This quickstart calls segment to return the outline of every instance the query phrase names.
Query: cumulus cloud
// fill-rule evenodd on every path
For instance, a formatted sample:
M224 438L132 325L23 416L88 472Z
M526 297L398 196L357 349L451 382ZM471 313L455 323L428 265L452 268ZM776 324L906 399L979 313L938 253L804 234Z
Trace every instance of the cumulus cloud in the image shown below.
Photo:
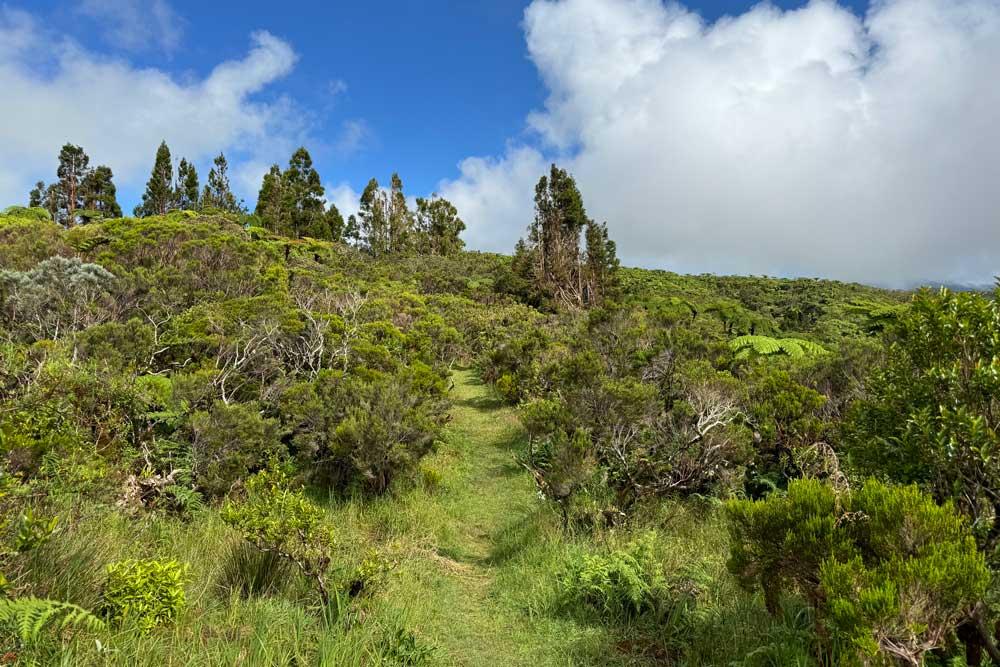
M81 0L77 8L80 13L96 20L102 30L105 40L127 50L140 51L156 47L171 53L179 46L183 33L183 20L166 0Z
M4 90L4 120L0 127L0 202L23 202L32 180L54 176L54 160L61 145L67 141L84 146L94 162L112 166L119 186L139 187L148 175L157 144L166 139L174 155L205 164L221 151L226 151L233 166L235 184L245 186L240 196L255 196L259 181L249 188L249 176L259 164L269 164L278 156L289 155L307 129L290 99L280 97L268 102L257 101L255 95L290 72L298 58L290 45L264 30L251 34L251 48L242 59L221 62L205 78L179 80L162 70L137 68L125 61L103 57L44 29L32 14L0 7L0 90ZM46 43L45 50L34 47Z
M1000 85L1000 3L995 0L878 0L863 19L832 1L816 0L793 12L762 4L741 15L708 23L680 5L653 0L535 0L525 11L526 47L549 92L545 106L526 118L536 147L512 145L501 156L463 160L459 178L441 183L441 193L456 203L468 225L471 245L508 252L531 218L533 185L552 159L576 174L591 216L607 222L626 262L689 271L824 276L899 285L921 280L987 281L1000 267Z

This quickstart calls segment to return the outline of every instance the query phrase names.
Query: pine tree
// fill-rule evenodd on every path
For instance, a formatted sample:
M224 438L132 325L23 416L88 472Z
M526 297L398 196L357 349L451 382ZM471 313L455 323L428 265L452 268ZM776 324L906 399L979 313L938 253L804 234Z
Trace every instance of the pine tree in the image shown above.
M76 223L76 211L83 207L81 187L82 182L89 170L89 158L81 147L67 143L62 148L59 154L59 164L57 172L58 179L58 199L57 220L66 226L70 226Z
M356 215L352 214L348 218L345 225L342 236L344 242L359 245L361 241L361 229Z
M210 171L202 198L202 208L214 208L230 213L243 213L245 209L232 192L228 175L228 162L221 152L213 161L213 167Z
M113 182L113 174L111 169L105 165L101 165L87 174L83 181L82 186L84 207L90 211L95 211L105 218L118 218L122 216L122 210L116 198L116 188Z
M257 200L255 214L262 219L265 227L277 233L288 234L287 222L283 218L283 193L282 172L278 165L274 164L264 176Z
M166 214L171 209L174 193L173 180L173 171L170 152L168 147L164 140L160 145L157 151L154 166L140 205L135 208L134 214L139 217L143 217Z
M411 247L413 234L413 217L408 209L401 180L397 173L393 173L390 180L389 206L388 222L389 220L390 252L398 254L408 251Z
M366 249L375 257L382 257L391 251L391 234L389 220L389 203L388 198L376 179L372 178L367 185L361 195L359 215L360 221L360 232L363 237Z
M339 242L344 240L345 228L345 220L335 204L331 203L325 214L325 224L326 230L329 240L337 241Z
M323 230L323 220L325 212L324 191L319 175L313 167L311 157L305 147L300 147L293 155L286 170L282 175L282 209L290 224L291 235L297 238L304 236L312 236L322 238L326 236Z
M183 210L199 210L199 179L195 165L182 158L178 166L176 187L174 195L174 207Z
M415 227L418 240L417 244L419 252L427 254L440 255L448 255L456 253L464 247L464 243L460 238L460 234L466 227L464 223L458 216L457 209L447 200L434 195L431 199L418 198L415 223Z
M553 164L549 175L541 177L536 187L535 202L535 218L529 229L528 244L536 263L533 269L533 280L540 293L556 305L579 306L583 303L583 273L580 260L581 233L588 222L581 195L571 175Z
M36 181L35 187L29 192L29 202L28 206L32 208L45 207L45 199L46 187L44 181Z
M585 234L586 253L585 268L585 282L584 301L586 305L599 305L609 299L617 298L619 290L619 271L620 266L616 253L616 244L609 237L606 223L600 224L588 221Z

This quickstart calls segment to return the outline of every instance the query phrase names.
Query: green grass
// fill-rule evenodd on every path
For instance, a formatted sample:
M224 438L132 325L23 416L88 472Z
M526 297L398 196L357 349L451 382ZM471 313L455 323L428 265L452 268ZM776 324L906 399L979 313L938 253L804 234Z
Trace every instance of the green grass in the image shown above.
M112 630L101 636L102 652L91 634L67 635L23 652L24 664L161 666L240 665L380 665L425 664L450 666L689 665L728 664L761 644L759 638L774 630L757 601L738 590L725 572L726 538L718 513L710 505L666 504L642 519L643 525L657 527L667 575L697 570L706 583L696 620L699 629L664 663L663 631L609 624L583 610L565 610L557 605L556 575L572 553L613 546L632 537L627 529L596 536L563 534L554 509L538 496L532 477L514 459L525 435L512 408L501 406L471 370L454 374L452 418L436 451L422 465L438 483L420 484L375 500L330 499L326 504L339 539L335 570L347 572L374 546L392 564L391 570L352 604L349 614L332 623L324 621L308 584L293 573L267 596L244 599L234 591L226 558L240 539L209 509L187 522L160 516L124 517L114 508L85 507L67 514L67 527L37 553L18 581L34 594L70 601L92 610L98 602L105 564L126 557L172 558L189 563L188 606L176 623L141 637L127 630ZM423 663L404 661L411 642L430 655Z

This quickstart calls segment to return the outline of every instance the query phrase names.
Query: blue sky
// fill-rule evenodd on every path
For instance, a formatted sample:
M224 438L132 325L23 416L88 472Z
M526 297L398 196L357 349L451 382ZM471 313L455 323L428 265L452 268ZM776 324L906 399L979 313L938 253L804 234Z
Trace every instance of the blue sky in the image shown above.
M111 165L126 209L138 200L160 138L197 165L203 177L220 149L231 159L233 188L251 204L270 163L284 164L297 145L309 147L331 202L350 214L367 179L399 172L411 197L438 192L456 204L467 225L466 242L473 249L509 252L531 219L533 185L553 161L576 175L590 216L607 222L625 263L680 271L830 277L900 286L922 280L989 283L1000 270L1000 127L995 121L1000 94L1000 0L793 0L759 4L743 0L413 0L378 3L319 2L196 2L186 0L0 0L0 88L5 94L4 123L0 124L0 203L22 202L35 179L53 179L59 147L67 140L84 146L95 162Z
M533 139L525 130L525 116L543 104L547 92L526 52L522 23L526 0L389 0L378 4L378 11L368 2L263 2L220 3L174 0L170 5L179 34L169 45L147 40L143 46L123 45L116 30L107 30L108 16L80 10L79 3L62 0L46 0L13 4L45 17L51 27L72 34L93 36L82 41L95 50L128 60L136 66L158 68L182 79L189 76L205 77L218 62L242 57L247 49L247 35L261 28L288 42L300 57L293 71L257 96L263 100L289 95L310 124L307 144L325 183L347 182L359 191L371 176L386 180L392 171L399 171L408 189L421 194L433 191L441 179L457 177L459 161L468 156L499 153L510 138ZM709 21L725 14L739 14L758 3L744 0L709 0L687 4ZM125 186L122 199L133 204L140 194L138 188ZM783 0L773 4L787 8L803 6L802 0ZM867 0L855 0L850 6L862 13ZM113 0L102 4L110 11L120 11ZM150 164L156 146L150 146Z

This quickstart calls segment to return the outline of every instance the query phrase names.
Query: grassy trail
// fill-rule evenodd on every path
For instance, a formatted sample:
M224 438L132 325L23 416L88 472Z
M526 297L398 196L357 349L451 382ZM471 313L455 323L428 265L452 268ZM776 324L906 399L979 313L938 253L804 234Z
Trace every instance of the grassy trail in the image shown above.
M413 496L407 510L411 529L430 524L433 528L398 569L391 598L404 601L408 625L438 648L437 663L448 665L596 665L619 664L618 656L607 655L613 642L601 628L584 626L540 610L551 597L551 586L563 544L551 512L539 501L531 475L516 463L512 454L525 435L512 409L498 405L472 371L458 371L454 376L452 420L445 431L441 448L428 462L443 474L441 490L433 494Z

